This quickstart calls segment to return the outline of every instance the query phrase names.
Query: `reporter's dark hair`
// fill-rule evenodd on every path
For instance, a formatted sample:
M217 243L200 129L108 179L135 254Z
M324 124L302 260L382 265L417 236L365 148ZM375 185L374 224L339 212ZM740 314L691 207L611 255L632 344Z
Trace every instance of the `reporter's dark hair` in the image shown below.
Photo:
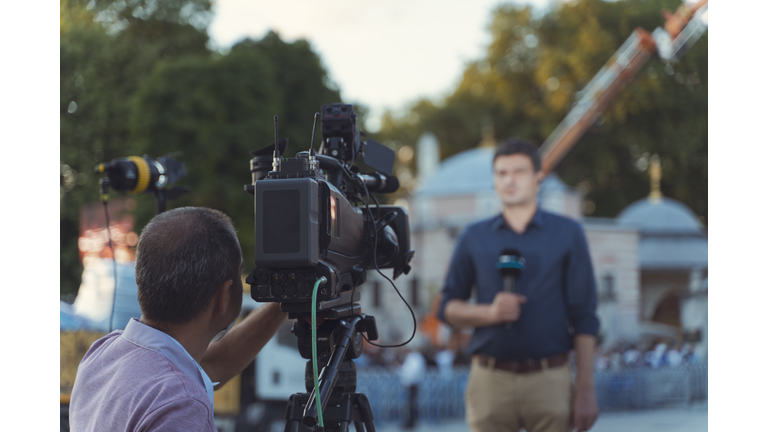
M516 154L524 154L530 158L533 164L535 173L541 170L541 157L537 147L528 141L521 138L509 138L499 143L494 154L493 163L500 156L504 156Z
M164 212L154 217L143 229L137 245L135 271L140 308L145 317L166 324L181 324L189 321L204 309L223 282L240 278L242 254L235 230L229 217L217 210L195 207L183 207Z

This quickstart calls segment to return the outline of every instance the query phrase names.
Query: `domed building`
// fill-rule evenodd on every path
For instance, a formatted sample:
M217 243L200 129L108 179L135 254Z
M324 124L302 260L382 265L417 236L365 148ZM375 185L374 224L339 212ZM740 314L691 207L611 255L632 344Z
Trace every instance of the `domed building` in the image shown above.
M539 201L543 209L575 219L583 225L589 246L598 290L602 343L607 346L617 342L651 342L662 339L672 342L687 337L704 334L702 346L706 347L706 290L707 238L694 214L679 201L659 196L657 180L651 197L640 200L626 208L617 219L586 217L582 215L583 197L579 190L566 185L554 174L549 174L540 187ZM487 133L479 146L455 155L439 163L419 160L419 164L433 167L425 176L419 173L420 183L408 201L411 235L411 248L415 250L411 273L398 279L396 283L419 316L426 317L434 307L446 274L456 238L463 228L470 223L501 212L501 203L493 186L492 164L495 142ZM391 306L400 301L393 290L382 291L383 279L371 273L368 278L374 286L376 302L383 307L379 310L364 296L364 304L374 309L381 327L401 327L409 315L408 309ZM421 140L417 150L420 160L425 157L438 158L434 136ZM449 331L443 324L432 342L445 343Z
M633 226L638 228L642 236L640 252L640 264L643 269L669 270L686 268L701 267L706 268L708 255L707 242L707 237L694 213L683 204L674 199L662 197L656 198L650 197L637 201L626 208L620 213L617 219L618 223L625 226Z
M694 213L682 203L673 199L663 197L654 189L650 197L636 201L621 212L616 220L620 225L634 227L640 232L639 262L641 285L641 300L640 319L646 333L653 334L654 330L699 344L698 351L702 354L706 353L707 323L707 296L706 277L708 266L708 243L707 236Z

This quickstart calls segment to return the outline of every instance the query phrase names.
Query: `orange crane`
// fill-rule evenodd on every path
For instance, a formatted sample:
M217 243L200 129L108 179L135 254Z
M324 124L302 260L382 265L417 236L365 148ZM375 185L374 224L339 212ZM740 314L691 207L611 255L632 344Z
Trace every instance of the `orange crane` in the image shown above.
M555 167L595 121L611 101L637 73L653 54L658 54L661 59L671 63L678 61L707 29L708 0L701 0L689 8L684 2L674 14L666 10L662 11L666 19L664 28L656 28L652 34L638 27L583 90L581 98L564 119L549 136L539 149L542 156L542 169L546 175Z

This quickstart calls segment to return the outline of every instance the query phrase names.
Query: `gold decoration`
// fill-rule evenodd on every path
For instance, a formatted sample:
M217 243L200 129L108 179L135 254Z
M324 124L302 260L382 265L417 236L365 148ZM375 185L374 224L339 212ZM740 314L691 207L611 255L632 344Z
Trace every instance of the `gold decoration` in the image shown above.
M479 142L479 147L484 148L494 148L498 145L494 137L494 129L492 121L489 120L485 122L482 130L482 139L480 143Z
M652 202L656 204L661 203L662 194L660 190L660 181L662 177L662 172L659 155L655 154L651 157L650 166L650 170L649 168L651 183L651 190L649 194L649 198Z

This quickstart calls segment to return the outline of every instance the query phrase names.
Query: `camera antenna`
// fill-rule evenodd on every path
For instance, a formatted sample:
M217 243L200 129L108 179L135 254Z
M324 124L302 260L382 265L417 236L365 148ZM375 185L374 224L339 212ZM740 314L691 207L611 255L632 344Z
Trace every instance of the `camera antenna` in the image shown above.
M274 125L275 145L275 149L273 155L273 171L277 172L280 171L280 161L281 157L279 148L278 143L278 116L274 114Z
M318 120L320 116L319 112L314 113L314 120L312 133L311 140L311 146L309 154L309 162L311 170L317 170L317 166L318 162L315 156L315 147L314 142L315 144L316 127Z

